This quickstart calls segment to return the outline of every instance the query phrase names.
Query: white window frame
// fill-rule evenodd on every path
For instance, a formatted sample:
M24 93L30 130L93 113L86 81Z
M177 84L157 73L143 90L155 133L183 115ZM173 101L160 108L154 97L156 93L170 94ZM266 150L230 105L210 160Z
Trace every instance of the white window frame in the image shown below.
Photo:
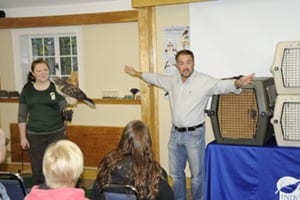
M22 40L22 37L29 37L33 35L39 35L44 36L42 35L57 34L66 34L70 33L75 34L77 39L78 53L78 79L81 88L84 88L84 81L83 57L81 51L82 47L81 30L81 26L69 26L67 27L60 27L40 28L12 29L12 37L14 57L15 84L17 91L21 91L24 85L27 81L27 75L30 70L31 62L31 53L30 44L28 44L29 39L25 44L24 41L26 40Z

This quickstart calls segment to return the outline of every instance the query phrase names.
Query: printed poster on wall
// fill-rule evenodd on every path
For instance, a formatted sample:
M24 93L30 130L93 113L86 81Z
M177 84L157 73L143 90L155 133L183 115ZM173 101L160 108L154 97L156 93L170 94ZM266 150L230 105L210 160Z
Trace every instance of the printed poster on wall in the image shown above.
M175 56L178 51L185 49L190 49L190 31L189 26L174 26L170 27L165 27L164 30L164 71L168 74L173 74L176 69L176 65Z

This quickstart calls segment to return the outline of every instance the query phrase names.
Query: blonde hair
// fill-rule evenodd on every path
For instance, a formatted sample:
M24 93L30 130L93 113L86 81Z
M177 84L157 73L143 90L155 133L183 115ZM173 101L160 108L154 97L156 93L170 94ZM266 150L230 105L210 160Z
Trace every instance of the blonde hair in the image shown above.
M47 186L53 189L56 188L75 187L76 184L80 176L83 171L83 156L82 152L78 146L74 143L68 140L64 139L65 140L60 140L54 143L49 145L44 155L43 162L43 171L45 178Z

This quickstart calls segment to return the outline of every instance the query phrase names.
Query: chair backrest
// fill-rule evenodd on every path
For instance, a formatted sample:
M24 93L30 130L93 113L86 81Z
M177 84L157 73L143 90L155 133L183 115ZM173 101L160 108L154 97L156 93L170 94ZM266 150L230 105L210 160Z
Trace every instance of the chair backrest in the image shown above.
M11 200L23 200L27 193L27 191L23 180L21 176L17 173L16 174L7 172L0 172L0 181L4 186L8 195L9 196Z
M103 187L103 192L106 200L139 200L136 188L130 185L111 184L105 184Z

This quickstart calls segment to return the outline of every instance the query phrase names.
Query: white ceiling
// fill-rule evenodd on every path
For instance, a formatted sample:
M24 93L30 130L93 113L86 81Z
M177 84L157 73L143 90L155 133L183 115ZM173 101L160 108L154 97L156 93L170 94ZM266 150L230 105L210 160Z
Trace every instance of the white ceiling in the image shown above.
M113 0L0 0L0 11L1 9L3 10L13 8L32 7L41 7L48 6L65 5L72 4L85 3L102 2L115 1Z

